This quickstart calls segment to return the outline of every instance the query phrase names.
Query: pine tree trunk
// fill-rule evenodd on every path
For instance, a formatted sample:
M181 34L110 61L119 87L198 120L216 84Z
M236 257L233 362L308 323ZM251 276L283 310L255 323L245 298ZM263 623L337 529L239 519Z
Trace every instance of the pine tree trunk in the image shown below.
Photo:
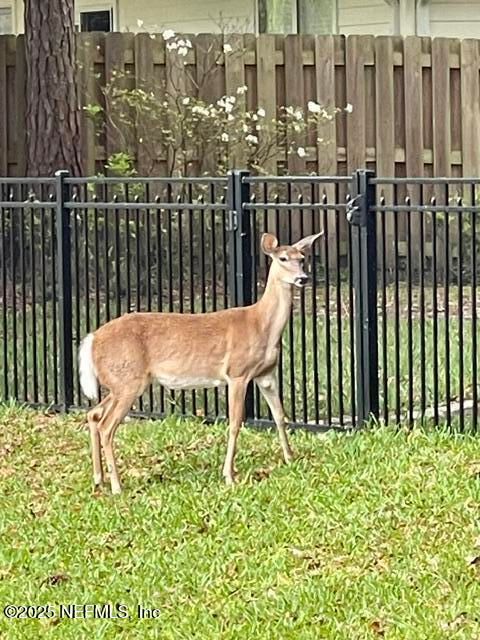
M81 139L80 134L80 114L75 75L75 65L74 0L25 0L25 36L27 79L26 88L26 129L27 151L27 172L29 176L51 176L56 170L67 169L74 175L82 175Z

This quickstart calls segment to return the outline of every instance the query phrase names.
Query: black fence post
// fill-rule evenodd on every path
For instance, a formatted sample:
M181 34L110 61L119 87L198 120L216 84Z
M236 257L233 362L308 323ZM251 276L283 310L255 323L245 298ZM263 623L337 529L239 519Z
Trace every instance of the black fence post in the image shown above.
M73 341L72 330L72 287L71 264L71 240L70 211L64 205L69 199L69 188L65 180L69 175L69 171L58 171L55 173L56 179L56 228L58 308L59 326L60 366L60 379L59 384L62 409L66 412L73 403L73 352L72 345Z
M355 315L356 396L357 402L357 426L360 426L372 418L379 419L379 395L377 297L377 258L376 235L376 216L369 210L375 203L375 185L370 182L375 173L368 170L358 170L353 175L353 199L349 206L347 217L352 226L352 252L355 299L354 311Z
M254 256L252 252L252 234L250 210L245 209L243 205L250 202L250 184L244 179L249 176L249 172L244 170L234 170L229 173L228 188L229 223L229 281L231 306L246 306L253 303L253 281L252 277ZM254 402L253 383L250 383L247 390L245 405L245 421L254 417Z

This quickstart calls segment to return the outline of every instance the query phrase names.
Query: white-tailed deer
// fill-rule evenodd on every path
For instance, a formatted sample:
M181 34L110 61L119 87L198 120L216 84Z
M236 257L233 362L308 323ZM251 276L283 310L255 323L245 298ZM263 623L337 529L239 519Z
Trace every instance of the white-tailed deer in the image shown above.
M168 388L175 389L208 388L228 385L229 407L229 436L223 472L227 485L234 482L234 461L238 434L243 421L245 396L249 382L255 380L271 411L276 424L285 463L291 461L292 455L285 427L286 420L278 389L277 365L282 334L291 312L294 286L303 288L309 279L304 271L304 253L322 233L306 237L291 246L280 246L276 237L270 234L263 234L260 247L272 261L263 297L253 305L200 314L158 313L130 313L109 322L83 340L79 353L80 382L85 395L92 399L98 399L98 384L106 387L110 393L88 413L95 485L103 482L101 447L104 452L110 476L112 493L119 493L121 489L113 446L115 431L135 401L153 380Z

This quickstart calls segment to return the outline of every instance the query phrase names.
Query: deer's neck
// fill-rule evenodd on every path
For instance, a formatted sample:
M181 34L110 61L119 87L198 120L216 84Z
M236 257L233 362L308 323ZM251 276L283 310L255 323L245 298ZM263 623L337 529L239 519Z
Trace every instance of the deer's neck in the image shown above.
M280 342L283 331L290 316L293 299L292 287L276 279L270 271L263 297L260 300L257 304L260 315L262 319L262 324L269 336L269 344L273 346Z

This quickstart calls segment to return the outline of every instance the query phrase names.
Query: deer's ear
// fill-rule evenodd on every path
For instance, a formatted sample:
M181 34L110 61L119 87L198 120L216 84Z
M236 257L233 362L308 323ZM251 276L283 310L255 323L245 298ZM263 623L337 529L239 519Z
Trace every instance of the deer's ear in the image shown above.
M264 233L261 238L261 248L263 252L267 255L271 255L276 248L278 247L279 243L277 238L272 234L268 233Z
M294 248L300 251L304 251L310 249L314 242L323 235L323 231L317 234L307 236L303 238L293 245L293 249Z

